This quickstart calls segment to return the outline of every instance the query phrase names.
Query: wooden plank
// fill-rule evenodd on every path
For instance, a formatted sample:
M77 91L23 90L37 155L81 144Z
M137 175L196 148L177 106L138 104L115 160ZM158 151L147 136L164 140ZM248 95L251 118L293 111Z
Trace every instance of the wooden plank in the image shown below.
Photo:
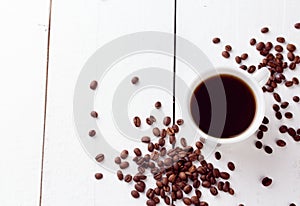
M299 31L294 29L294 24L299 20L295 14L299 5L299 1L239 1L235 0L225 1L218 1L178 0L177 34L185 38L193 43L205 53L211 63L216 67L230 67L234 69L239 69L234 60L235 55L240 55L246 51L249 55L249 59L243 62L247 65L257 64L261 58L255 49L249 45L250 38L254 37L259 41L271 41L276 44L276 37L282 35L299 47ZM295 120L291 121L285 119L279 122L275 118L271 106L274 102L271 95L266 95L266 116L270 117L269 131L265 136L263 140L264 144L273 146L274 152L272 155L267 155L262 151L255 148L253 144L255 137L251 138L247 141L236 145L228 146L224 146L217 148L223 155L221 161L215 161L213 153L208 159L222 169L227 170L226 166L228 161L234 161L237 167L236 171L232 173L231 183L234 188L236 193L233 197L220 192L216 198L209 194L209 191L203 190L203 199L210 203L210 205L237 205L241 203L245 205L288 205L292 202L299 204L298 193L300 189L299 184L299 145L293 141L289 136L282 135L278 132L278 128L283 122L298 128L295 122L299 121L297 116ZM177 73L189 86L193 82L196 74L186 65L177 60ZM295 87L290 90L283 88L276 90L281 94L284 99L291 101L292 96L299 93L299 87ZM226 44L230 44L233 48L230 59L225 59L220 55ZM264 188L261 184L261 180L265 175L273 178L273 185L269 188ZM275 138L283 138L287 140L288 144L287 148L278 148L275 143ZM299 76L299 69L291 72L287 72L287 77ZM261 34L260 29L265 26L269 27L271 31L267 34ZM214 37L221 37L221 43L216 45L211 42ZM290 110L299 113L299 109L296 104L292 104Z
M118 181L114 172L110 172L98 166L84 151L78 139L76 129L73 122L73 113L72 109L74 92L76 82L82 68L88 59L99 48L110 41L127 34L144 31L159 31L173 33L174 2L170 0L165 1L155 0L130 0L126 1L120 0L103 1L95 0L88 1L78 0L76 1L54 1L53 5L49 81L47 127L46 133L43 193L42 206L61 205L141 205L144 200L133 201L130 196L132 185L127 185ZM100 89L97 94L94 105L101 115L100 126L107 125L105 137L121 138L120 134L115 129L113 124L105 121L111 121L111 104L106 100L111 98L119 82L127 75L144 67L158 66L172 72L173 64L173 58L155 54L145 54L125 58L121 63L114 66L101 81ZM152 108L154 101L140 107L129 104L129 110L130 116L139 112L146 116L145 107L150 105ZM171 115L172 96L161 99L166 108L165 112ZM113 142L118 151L122 146L132 148L133 142L123 139L121 145ZM96 171L102 171L105 177L102 181L96 182L93 176ZM143 95L137 95L134 102L140 106L143 102ZM120 107L127 107L126 103L120 103ZM86 93L89 93L88 85L82 85L87 87ZM117 194L119 198L114 198L112 194Z
M1 105L0 111L1 115L0 120L1 124L0 165L0 205L11 205L36 206L39 204L40 186L41 153L42 149L45 87L46 65L48 13L49 1L31 0L26 1L2 1L0 4L0 12L1 34L0 42L1 48L0 53L1 59L0 66L1 70L0 81Z

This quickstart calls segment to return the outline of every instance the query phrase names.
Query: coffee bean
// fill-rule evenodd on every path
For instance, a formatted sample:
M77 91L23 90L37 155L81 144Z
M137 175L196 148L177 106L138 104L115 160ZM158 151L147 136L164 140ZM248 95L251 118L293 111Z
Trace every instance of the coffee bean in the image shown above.
M264 132L268 131L268 127L264 125L260 125L259 128L259 130Z
M264 47L265 49L265 44L263 42L259 42L258 44L257 42L256 48L258 51L262 51L263 49Z
M178 199L182 199L183 197L183 192L180 190L176 191L175 195L176 193L176 198Z
M131 193L132 197L137 198L141 197L140 196L139 192L135 190L132 190Z
M282 103L280 107L283 109L286 109L289 105L289 103L285 101L285 102Z
M281 45L277 45L274 47L277 52L282 52L283 51L283 47Z
M299 81L297 77L293 77L292 80L295 85L298 85L299 83Z
M280 139L276 141L276 143L279 147L283 147L286 146L286 142L283 140Z
M264 186L266 187L269 186L272 184L272 179L268 177L264 177L262 180L263 187Z
M139 148L135 148L134 151L135 155L137 156L141 156L142 154L141 150Z
M198 140L195 144L195 145L198 149L202 149L203 147L203 143L199 141Z
M296 135L293 137L294 141L299 142L300 140L300 135Z
M282 119L282 115L281 112L276 112L275 115L278 120L281 120Z
M225 192L229 192L230 187L230 183L227 181L226 181L223 186L222 190Z
M282 133L286 133L288 130L287 126L285 125L283 125L279 127L279 131Z
M269 146L265 145L267 146L264 146L264 149L267 154L271 154L273 151L273 149Z
M219 160L221 159L221 155L220 152L215 152L215 157L218 161Z
M300 23L295 23L294 26L296 29L300 29Z
M96 179L99 180L103 178L103 174L101 173L96 173L95 176Z
M94 130L90 130L89 132L89 136L92 137L94 137L96 135L96 131Z
M147 206L156 206L156 202L155 204L154 200L150 199L146 201Z
M124 181L128 183L132 181L132 176L129 174L127 174L124 179Z
M96 161L98 162L102 162L103 161L105 157L104 154L100 154L102 153L98 154L95 158Z
M182 147L186 147L187 145L186 139L182 137L180 140L180 142L182 146Z
M163 119L163 123L165 126L169 126L169 125L171 122L171 118L168 116L167 116Z
M288 52L287 56L290 61L293 61L295 59L295 55L291 52Z
M287 131L288 133L291 137L295 137L296 135L296 130L295 129L290 127L290 129L289 127Z
M241 58L238 56L236 56L235 59L236 63L239 64L241 63Z
M146 118L146 122L148 125L152 125L153 124L153 120L152 122L151 118L147 117L149 118Z
M235 192L234 191L232 188L229 188L229 191L228 191L230 195L234 195Z
M250 45L252 45L252 46L256 44L256 39L255 38L251 38L250 41Z
M276 112L278 112L280 108L279 105L275 104L273 104L273 110Z
M184 120L183 119L179 119L175 122L178 123L176 124L180 126L184 124Z
M129 162L125 161L123 162L121 162L119 166L121 170L122 169L125 169L129 167Z
M185 194L189 194L192 190L192 186L190 185L186 185L183 189L183 190Z
M218 191L216 187L212 186L211 188L210 186L210 193L214 196L218 195Z
M117 171L117 176L119 180L123 180L124 177L122 171L120 170Z
M281 43L285 43L285 38L283 37L278 37L276 38L277 42Z
M255 146L257 147L255 148L261 149L262 147L263 146L261 141L256 141Z
M229 52L230 50L231 52L232 48L230 45L226 45L225 48L225 50Z
M235 170L235 166L233 162L228 162L228 164L227 165L229 170L234 171Z
M225 180L229 179L230 177L229 173L225 172L220 172L220 177Z
M184 204L187 205L191 205L192 203L191 199L187 197L184 197L183 200Z
M300 98L298 96L294 96L293 99L294 102L299 102Z
M158 197L153 197L154 202L157 204L159 204L160 200Z
M91 82L90 85L90 89L95 90L96 90L97 86L98 86L98 82L95 80Z
M261 30L262 33L266 33L269 32L269 28L267 27L263 27Z
M120 154L120 156L122 159L126 159L128 156L129 152L127 150L123 150Z
M297 129L296 133L299 134L300 134L300 128L298 129Z
M287 47L286 47L288 51L293 52L296 50L296 46L292 44L287 44Z
M215 38L214 37L212 41L215 45L216 44L220 42L220 38L216 37Z
M262 123L264 124L268 124L269 123L269 119L265 116L263 119Z
M293 118L293 114L290 112L286 112L285 115L286 118L289 119Z
M143 136L141 139L142 142L145 143L150 143L151 140L150 137L146 136Z
M136 127L140 127L141 126L141 122L140 118L136 116L136 117L133 118L133 122L135 126Z
M121 158L120 157L116 157L114 160L114 161L116 164L120 164L121 162Z
M134 187L135 187L135 189L139 192L144 192L145 190L145 183L141 181L139 182L137 182Z
M296 68L296 65L293 61L289 66L290 69L293 70Z
M172 136L169 136L169 142L171 145L175 145L176 143L176 137L174 135L170 135Z
M154 136L159 137L160 135L160 131L158 127L154 127L156 128L153 128L152 133L153 131Z
M161 102L157 101L155 104L155 108L158 109L162 108L161 107Z
M98 118L98 113L95 111L93 111L90 113L91 117L96 118Z
M134 76L131 80L132 85L133 84L137 84L139 80L140 79L136 76Z
M154 145L151 141L148 145L148 150L149 152L153 152L154 148Z
M152 115L149 116L149 117L153 123L156 122L156 118Z
M296 204L292 203L288 206L296 206ZM299 28L300 28L300 27L299 26Z
M281 102L281 98L279 94L277 93L273 93L273 95L274 99L278 102Z
M169 197L167 195L165 198L164 196L164 202L167 204L165 205L170 205L171 201Z
M256 69L257 68L253 65L251 65L248 70L248 73L254 73Z
M228 51L224 51L223 50L222 55L224 58L229 58L230 56L230 55Z
M211 184L210 182L205 180L205 181L202 182L202 186L206 188L210 188Z
M258 139L262 139L264 134L263 135L263 131L259 130L261 131L258 131L256 136L257 136Z
M191 198L192 204L197 205L200 203L199 200L200 199L196 196L192 196Z
M241 65L240 68L244 70L247 70L247 66L245 65Z

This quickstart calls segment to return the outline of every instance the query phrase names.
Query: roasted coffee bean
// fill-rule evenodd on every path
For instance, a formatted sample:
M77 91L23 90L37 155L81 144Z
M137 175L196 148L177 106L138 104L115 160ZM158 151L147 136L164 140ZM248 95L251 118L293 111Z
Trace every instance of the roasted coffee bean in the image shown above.
M154 136L159 137L160 135L160 131L158 127L154 127L156 128L153 128L152 133L153 131Z
M192 186L190 185L186 185L183 189L183 190L185 194L189 194L192 190Z
M262 147L263 146L261 141L256 141L255 146L257 147L255 148L261 149Z
M140 79L136 76L134 76L133 78L132 76L131 83L133 84L137 84L139 80Z
M124 179L124 181L128 183L132 181L132 176L129 174L127 174Z
M299 134L300 134L300 128L298 129L297 129L296 133Z
M264 132L268 131L268 127L264 125L260 125L259 128L260 131Z
M282 103L280 107L283 109L286 109L289 105L289 103L285 101L285 102Z
M120 156L122 159L126 159L128 156L129 152L127 150L123 150L120 154Z
M212 41L215 45L216 44L220 42L220 38L216 37L215 38L214 37Z
M296 132L295 129L290 127L289 129L288 127L288 131L287 129L288 134L292 137L296 136Z
M152 122L151 118L147 117L149 118L146 118L146 122L148 125L152 125L153 124L153 120Z
M146 201L147 206L156 206L156 202L155 204L154 200L150 199Z
M195 145L198 149L202 149L203 147L203 143L201 141L197 141L195 144Z
M98 86L98 82L95 80L91 82L90 85L90 89L95 90L96 90L97 86Z
M114 161L116 164L120 164L121 162L121 158L120 157L116 157L114 160Z
M137 156L141 156L142 154L141 150L139 148L135 148L134 151L135 155Z
M283 37L278 37L276 38L277 42L281 43L285 43L285 38Z
M154 145L151 141L148 145L148 150L149 152L153 152L154 148Z
M95 179L99 180L103 178L103 174L101 173L96 173L95 175Z
M236 63L239 64L241 63L241 58L238 56L236 56L235 59Z
M175 194L176 194L176 198L178 199L182 199L183 197L183 192L181 190L177 190Z
M276 112L275 115L278 120L281 120L282 119L282 115L281 112Z
M296 135L293 137L294 141L299 142L300 140L300 135Z
M243 53L241 56L242 61L243 60L246 60L248 58L248 54L247 53Z
M264 134L263 135L263 131L258 131L256 136L257 136L258 139L262 139Z
M96 131L94 130L90 130L89 132L89 136L92 137L94 137L96 135Z
M222 190L225 192L228 192L230 188L230 183L227 181L226 181L223 186Z
M288 52L287 56L290 61L293 61L295 59L295 55L291 52Z
M254 38L250 39L250 45L252 45L252 46L256 44L256 40L257 39Z
M102 162L103 161L105 157L104 154L98 154L95 158L96 161L98 162Z
M293 114L291 112L287 112L284 114L287 119L289 119L293 118Z
M235 191L231 188L230 187L228 192L230 195L234 195L235 193Z
M218 161L219 160L221 159L221 155L220 152L215 152L215 157Z
M257 42L256 49L259 51L263 50L264 47L265 49L265 44L263 42L259 42L258 44Z
M229 58L230 57L230 53L228 51L224 51L223 50L222 55L224 58Z
M175 145L176 143L176 137L174 135L170 135L172 136L169 136L169 142L171 145Z
M186 147L187 146L187 142L185 138L183 136L180 140L180 142L182 146L182 147Z
M140 118L136 116L136 117L133 118L133 122L136 127L140 127L141 126L141 122Z
M218 190L222 191L224 186L224 182L220 181L221 182L218 182L217 186Z
M283 47L281 45L277 45L274 47L277 52L282 52L283 51Z
M171 122L171 118L168 116L167 116L163 119L163 123L165 126L169 126L169 125Z
M299 102L300 98L298 96L294 96L293 99L294 102Z
M273 110L276 112L278 112L280 108L279 105L275 104L273 104Z
M248 69L248 73L254 73L256 69L257 68L253 65L251 65Z
M226 45L225 48L225 50L229 52L230 50L231 52L232 48L230 45Z
M124 177L122 171L120 170L117 171L117 176L119 180L123 180Z
M298 85L299 83L299 81L297 77L293 77L292 80L295 85Z
M244 70L247 70L247 66L245 65L241 65L240 68Z
M91 117L96 118L98 118L98 113L95 111L93 111L90 113Z
M192 203L191 199L187 197L184 197L183 200L184 204L187 205L191 205Z
M161 106L161 102L157 101L154 106L155 106L156 109L160 109L162 105Z
M146 187L144 182L140 181L141 182L137 182L134 187L135 187L135 189L139 192L144 192L145 191L145 187Z
M290 69L293 70L296 68L296 65L293 61L289 66Z
M210 188L211 184L210 182L205 180L205 181L202 182L202 186L206 188Z
M167 195L165 198L164 196L164 202L167 204L165 205L170 205L171 201L169 197Z
M276 141L276 143L279 147L283 147L286 146L286 142L284 140L280 139Z
M129 162L125 161L123 163L122 161L119 165L120 169L125 169L129 167Z
M225 180L228 180L230 177L229 173L225 172L220 172L220 177Z
M268 177L264 177L262 180L263 187L264 186L266 187L269 186L272 184L272 179Z
M228 162L228 164L227 165L229 170L234 171L235 170L235 166L233 162Z
M267 154L271 154L273 151L273 149L269 146L265 145L267 146L264 146L264 149Z
M191 198L192 204L197 205L199 204L199 198L196 196L192 196Z
M263 119L262 123L264 124L268 124L269 123L269 119L265 116Z
M296 23L295 25L294 23L294 27L297 29L300 29L300 23Z
M296 50L296 46L292 44L287 44L287 47L286 47L289 52L294 52Z
M154 202L157 204L161 203L160 202L160 199L157 197L153 197Z
M279 131L282 133L286 133L288 130L287 126L285 125L283 125L279 127Z
M261 29L261 33L268 33L269 32L269 28L268 27L264 27Z
M211 188L210 186L210 193L214 196L218 195L218 191L216 187L212 186Z
M281 98L279 94L277 93L273 93L273 95L274 99L278 102L281 102Z
M184 124L184 120L183 119L179 119L175 122L178 123L176 124L180 126Z
M144 143L150 143L151 139L149 138L151 137L145 136L141 138L141 141Z
M132 197L137 198L141 197L140 196L139 192L135 190L132 190L131 193Z

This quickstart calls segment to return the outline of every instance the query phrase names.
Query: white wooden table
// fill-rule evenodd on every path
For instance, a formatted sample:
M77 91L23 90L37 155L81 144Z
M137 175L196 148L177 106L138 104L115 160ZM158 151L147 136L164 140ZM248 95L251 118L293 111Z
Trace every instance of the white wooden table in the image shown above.
M1 56L0 66L1 120L0 169L0 206L56 206L71 205L75 206L122 205L144 205L145 197L133 201L130 192L132 187L117 180L115 175L98 166L84 151L77 137L73 121L73 100L74 88L81 69L90 56L99 48L108 42L123 35L143 31L158 31L174 33L175 0L67 0L63 1L53 0L52 7L50 0L24 0L0 2L0 20L2 28L0 36ZM177 34L191 41L203 51L215 66L237 67L234 62L222 58L220 53L227 42L233 46L232 56L247 52L254 57L246 63L256 62L258 58L254 49L249 46L249 38L254 37L264 40L272 39L273 42L278 35L283 35L300 47L300 33L292 28L295 22L300 21L299 10L300 3L296 0L275 1L201 0L177 0L177 17L176 28ZM253 147L254 137L236 147L220 147L224 157L219 167L225 169L227 160L236 161L237 169L231 183L236 187L237 194L233 197L221 194L215 199L204 193L206 200L214 206L243 204L248 205L262 205L285 206L292 202L300 205L300 160L299 145L288 140L288 147L281 150L274 145L274 137L279 135L277 129L280 123L276 122L271 127L272 132L263 140L277 149L272 156L267 156ZM173 59L148 57L146 61L150 64L154 61L168 70L173 71ZM178 60L176 73L188 82L193 73L188 71ZM271 188L263 188L259 182L260 175L272 175L275 181ZM300 95L299 86L290 91L282 90L289 98L294 94ZM269 26L272 31L265 36L259 32L262 26ZM94 173L100 171L106 177L100 181L94 180ZM216 36L221 37L222 43L214 46L210 40ZM290 123L299 128L299 118ZM165 99L166 105L172 106L171 99ZM267 97L267 105L273 104L273 100ZM51 8L51 31L49 23L50 6ZM294 111L300 112L299 106L293 106ZM274 117L271 109L266 115ZM130 60L123 65L130 66ZM300 76L298 69L294 74ZM211 156L210 161L215 162Z

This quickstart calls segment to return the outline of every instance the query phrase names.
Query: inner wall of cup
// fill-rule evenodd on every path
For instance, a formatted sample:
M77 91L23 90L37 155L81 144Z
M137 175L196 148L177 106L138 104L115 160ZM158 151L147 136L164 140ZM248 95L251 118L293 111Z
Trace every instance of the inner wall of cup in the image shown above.
M235 71L231 69L222 69L220 70L212 71L211 73L207 73L202 76L202 77L197 79L193 85L192 87L192 91L188 102L189 106L189 115L192 121L193 121L193 125L205 136L211 138L212 138L218 141L222 140L223 141L229 142L229 141L246 139L249 136L255 133L261 123L262 120L264 116L263 111L264 113L264 104L262 100L263 97L261 93L262 93L261 89L255 81L254 77L248 76L247 75L240 72ZM247 128L247 129L237 135L232 136L227 138L223 138L211 136L208 134L202 131L196 123L192 115L191 110L191 106L190 106L193 95L194 90L204 81L210 78L222 74L226 74L231 75L236 77L242 81L248 86L252 93L254 98L255 104L255 113L251 123Z

